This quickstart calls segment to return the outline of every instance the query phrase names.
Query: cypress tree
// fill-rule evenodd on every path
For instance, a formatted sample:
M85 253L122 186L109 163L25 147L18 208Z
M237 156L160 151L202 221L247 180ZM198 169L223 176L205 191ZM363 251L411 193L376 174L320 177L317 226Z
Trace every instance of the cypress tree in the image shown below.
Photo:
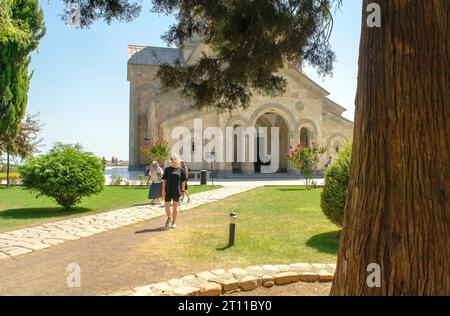
M43 11L39 8L39 4L38 0L3 0L0 6L0 142L6 145L5 151L9 156L9 144L17 134L26 111L28 93L31 76L28 69L31 60L30 55L38 46L39 42L45 33L45 29L43 17Z

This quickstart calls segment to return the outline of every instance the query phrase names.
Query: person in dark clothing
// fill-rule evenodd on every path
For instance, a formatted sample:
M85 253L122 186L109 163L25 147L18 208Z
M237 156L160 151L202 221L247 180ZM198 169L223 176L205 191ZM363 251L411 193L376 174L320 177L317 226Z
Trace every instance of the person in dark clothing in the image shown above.
M325 165L325 168L327 168L332 165L332 157L330 156Z
M156 201L160 199L161 195L161 179L163 174L163 170L156 161L153 161L153 162L147 175L147 180L146 182L148 186L150 182L151 183L148 196L150 200L151 198L152 200L151 204L155 204Z
M176 228L176 224L178 205L181 196L184 194L186 182L186 176L184 171L181 167L180 160L177 155L171 155L170 162L170 166L165 169L162 178L162 195L165 201L165 208L167 219L165 225L167 227L171 226L172 228ZM172 215L170 207L171 201L172 203Z
M185 197L187 197L188 198L187 203L191 202L190 201L190 197L188 191L188 183L187 183L189 180L189 169L186 164L184 160L181 160L181 167L184 171L186 179L186 181L184 193L182 199Z

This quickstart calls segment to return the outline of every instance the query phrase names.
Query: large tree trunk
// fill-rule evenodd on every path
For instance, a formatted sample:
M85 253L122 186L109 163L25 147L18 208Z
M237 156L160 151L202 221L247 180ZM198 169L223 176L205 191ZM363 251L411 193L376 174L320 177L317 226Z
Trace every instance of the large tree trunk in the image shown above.
M336 273L331 295L450 295L450 82L449 78L450 62L450 0L380 0L382 24L381 28L368 28L366 22L368 0L364 0L354 138L349 189L341 239ZM370 263L377 263L381 268L381 287L369 287L365 281L371 273L366 271Z

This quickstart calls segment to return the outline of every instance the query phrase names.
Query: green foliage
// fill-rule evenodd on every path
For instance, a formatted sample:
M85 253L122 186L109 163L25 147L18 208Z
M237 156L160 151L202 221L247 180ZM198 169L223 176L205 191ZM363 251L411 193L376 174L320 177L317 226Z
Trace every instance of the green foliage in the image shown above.
M151 146L147 147L142 147L141 149L141 153L144 157L146 160L148 165L150 165L153 161L157 161L160 164L164 163L165 160L168 159L169 155L169 146L167 142L163 141L155 141Z
M318 72L323 75L331 74L335 56L329 44L329 37L334 23L330 12L334 5L337 9L341 4L341 0L299 0L295 1L275 0L218 0L214 1L194 0L153 0L153 11L161 14L175 15L177 20L163 37L168 45L182 45L195 35L201 36L203 42L212 50L191 64L163 65L159 70L157 75L166 89L180 89L183 96L192 100L195 108L199 110L210 107L219 111L230 111L234 109L248 108L252 93L274 96L284 93L286 88L286 80L277 73L286 63L292 67L296 67L303 61L317 68ZM141 8L139 0L63 0L69 6L65 11L65 20L70 22L71 13L70 4L78 4L81 12L80 23L82 28L88 26L97 19L102 18L108 22L114 19L129 21L137 16Z
M314 144L310 147L303 147L299 144L295 150L288 155L287 160L291 163L293 167L300 171L304 177L306 186L309 190L312 186L312 179L315 175L320 158L322 154L326 152L326 148L317 146L318 145Z
M66 5L63 15L63 20L69 25L74 25L74 12L75 14L77 9L81 14L77 22L80 25L75 25L77 27L81 27L81 28L90 26L95 20L102 19L109 24L114 20L118 20L124 22L128 22L138 17L142 7L141 4L142 0L63 0L63 1Z
M49 153L35 158L31 158L25 165L19 168L21 175L23 184L27 189L42 195L48 196L53 198L62 206L66 209L68 209L80 202L82 198L100 193L104 187L103 165L102 160L87 152L83 152L81 146L77 145L71 145L57 144Z
M317 68L319 73L323 75L331 74L335 56L330 47L328 41L332 26L332 21L329 9L335 0L307 0L291 1L255 0L189 1L154 0L154 8L155 12L176 14L178 20L163 37L169 45L181 45L197 34L201 36L203 42L211 48L211 53L205 54L192 64L186 65L178 64L161 66L157 74L165 88L176 89L180 88L183 96L194 101L195 108L199 110L211 107L221 111L230 111L237 108L248 108L253 93L271 96L282 95L286 89L286 80L277 73L286 63L295 68L303 61Z
M147 182L144 176L143 175L139 175L138 178L138 182L140 186L145 186Z
M110 185L113 186L119 186L126 180L123 177L117 174L115 174L111 176Z
M0 139L0 152L2 147L4 152L8 151L10 155L14 158L19 158L23 160L30 157L38 151L38 147L43 140L38 138L38 135L41 131L42 126L41 126L38 118L38 114L34 115L27 115L25 119L21 123L17 135L8 143L3 143Z
M36 49L45 32L43 16L43 11L39 8L39 4L38 0L2 0L0 7L0 141L9 142L18 132L21 120L24 118L27 102L27 96L31 77L28 72L31 52Z
M334 223L339 226L342 226L343 219L347 195L349 180L349 175L352 147L350 143L341 152L331 166L327 168L325 175L325 185L321 197L321 207L325 215Z

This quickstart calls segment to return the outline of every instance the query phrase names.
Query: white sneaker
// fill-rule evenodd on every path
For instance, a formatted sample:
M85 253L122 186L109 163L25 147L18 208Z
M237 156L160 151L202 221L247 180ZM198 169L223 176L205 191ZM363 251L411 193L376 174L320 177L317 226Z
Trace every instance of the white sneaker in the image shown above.
M165 223L165 227L168 228L169 227L171 222L171 218L168 218Z
M172 222L172 228L175 229L176 227L176 223Z

